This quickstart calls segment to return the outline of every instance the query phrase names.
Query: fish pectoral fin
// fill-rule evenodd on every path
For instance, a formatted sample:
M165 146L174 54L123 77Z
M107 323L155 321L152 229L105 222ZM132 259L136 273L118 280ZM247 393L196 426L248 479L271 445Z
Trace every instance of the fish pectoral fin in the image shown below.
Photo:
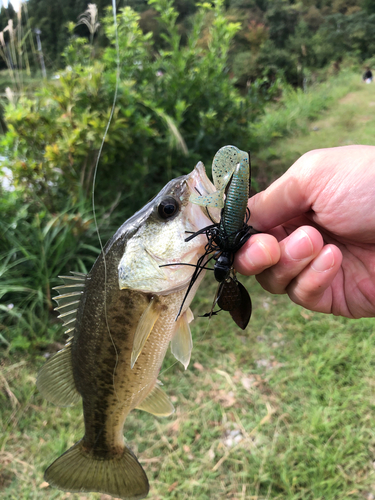
M161 303L157 297L152 297L149 304L141 316L139 321L134 335L133 346L131 357L131 368L133 368L156 322L160 315L161 309Z
M175 358L183 364L186 371L189 364L193 345L191 333L189 325L193 318L193 314L189 308L178 320L177 329L171 341L171 351Z
M156 416L168 416L172 414L175 410L173 405L168 397L165 393L160 387L158 383L156 383L152 390L141 404L136 407L136 409L142 410L152 414Z
M77 403L80 399L80 395L76 388L73 375L73 371L71 349L71 342L68 342L63 349L59 351L43 366L38 375L36 383L38 389L45 399L59 406L71 406Z
M145 472L135 456L129 448L125 447L122 455L109 459L97 458L92 454L86 453L81 440L51 464L45 472L44 478L50 485L69 492L101 492L119 498L129 500L138 500L146 497L149 490L149 483Z

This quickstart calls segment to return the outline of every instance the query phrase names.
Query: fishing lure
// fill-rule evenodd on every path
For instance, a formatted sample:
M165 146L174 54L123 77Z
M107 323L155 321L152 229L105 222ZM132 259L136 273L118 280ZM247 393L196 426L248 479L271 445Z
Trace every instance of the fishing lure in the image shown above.
M190 195L190 201L206 208L208 215L210 207L221 208L221 217L219 223L214 223L190 235L185 241L189 241L202 233L206 235L208 242L205 248L205 253L198 261L196 270L193 274L186 296L203 269L207 269L206 264L214 258L215 262L213 270L215 278L219 283L212 310L204 316L210 316L220 311L212 311L216 303L221 310L228 311L236 323L240 328L245 329L251 317L252 306L250 297L245 287L238 281L233 265L235 254L257 230L248 224L250 213L247 207L251 182L251 167L248 153L240 150L234 146L224 146L216 154L213 160L212 169L213 180L216 188L215 193L204 196L194 194ZM214 254L208 259L209 254Z

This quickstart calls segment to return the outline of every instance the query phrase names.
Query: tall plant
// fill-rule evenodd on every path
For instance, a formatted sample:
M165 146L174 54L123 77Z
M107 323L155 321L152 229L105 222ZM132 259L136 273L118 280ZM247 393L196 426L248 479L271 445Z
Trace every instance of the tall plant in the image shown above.
M24 349L50 339L49 322L53 306L51 292L51 287L58 284L57 276L72 270L86 272L98 254L98 250L90 241L95 241L92 213L88 212L83 203L78 206L68 208L57 214L50 214L39 198L24 204L19 192L1 192L0 217L0 232L2 236L0 240L0 334L11 347Z
M90 33L90 43L92 46L93 42L94 36L98 29L100 25L98 21L98 10L96 4L88 4L88 8L84 13L79 16L79 20L77 26L81 24L86 25Z
M191 152L197 153L204 158L210 157L217 146L230 142L245 146L247 132L245 123L251 119L252 109L235 88L229 74L228 53L235 35L240 28L240 24L231 22L226 17L222 0L215 1L213 5L204 3L197 12L186 45L182 45L177 20L177 13L173 6L173 0L151 0L150 3L159 14L164 30L162 36L165 42L165 49L158 51L155 66L162 74L155 82L153 98L173 117Z
M29 81L36 68L40 70L39 61L33 37L35 34L29 21L27 3L21 3L17 13L14 13L13 17L8 19L6 24L0 32L0 59L7 69L12 85L13 91L23 92L25 86L24 81L25 80L24 73ZM31 70L34 65L34 71Z

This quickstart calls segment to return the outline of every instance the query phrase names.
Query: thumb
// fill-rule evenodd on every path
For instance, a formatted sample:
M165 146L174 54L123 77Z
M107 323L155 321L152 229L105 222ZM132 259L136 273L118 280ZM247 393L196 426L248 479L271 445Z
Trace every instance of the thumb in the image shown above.
M248 205L251 214L250 223L255 228L260 231L265 231L287 222L292 219L304 214L310 210L312 205L312 200L311 175L309 175L309 169L301 168L297 168L299 159L290 169L277 180L270 185L267 189L255 195L249 200Z

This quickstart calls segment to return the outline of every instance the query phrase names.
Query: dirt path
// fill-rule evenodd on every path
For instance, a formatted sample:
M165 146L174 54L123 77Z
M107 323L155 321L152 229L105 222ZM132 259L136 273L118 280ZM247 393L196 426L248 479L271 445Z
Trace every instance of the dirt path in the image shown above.
M347 94L326 111L321 118L311 123L308 134L294 135L292 137L280 140L275 144L276 158L272 163L273 168L279 172L286 169L300 156L309 150L330 147L334 147L353 144L360 144L375 145L375 83L361 85L358 90Z

